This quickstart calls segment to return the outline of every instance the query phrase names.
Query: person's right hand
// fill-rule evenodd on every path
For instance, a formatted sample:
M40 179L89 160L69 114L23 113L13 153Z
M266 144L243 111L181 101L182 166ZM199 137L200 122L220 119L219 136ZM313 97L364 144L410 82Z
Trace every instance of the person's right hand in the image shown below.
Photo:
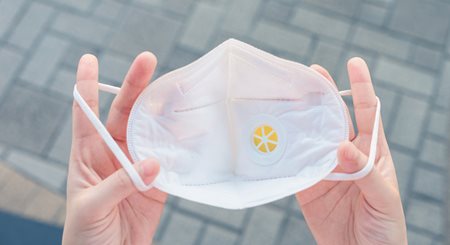
M83 112L78 104L74 101L73 108L73 133L67 185L67 212L62 244L151 244L153 236L156 231L166 200L167 194L154 188L146 192L139 192L136 188L127 174ZM156 57L147 51L137 56L131 66L121 88L119 93L113 101L107 122L107 128L114 139L131 160L127 149L126 138L126 129L130 111L136 99L149 82L156 66ZM80 93L94 112L98 115L98 61L93 55L84 55L79 62L77 77L77 87ZM133 164L145 183L150 184L158 174L159 164L154 160L149 159Z
M361 179L354 181L322 181L308 189L298 192L296 196L308 225L318 244L407 244L405 220L393 162L381 123L380 121L376 160L375 166L369 174ZM338 160L339 164L335 171L350 173L356 172L364 167L367 162L377 103L376 97L367 65L361 58L353 58L348 63L348 71L354 104L358 134L356 138L352 124L350 127L350 141L343 142L338 148ZM317 65L311 67L320 73L333 83L333 79L325 69Z

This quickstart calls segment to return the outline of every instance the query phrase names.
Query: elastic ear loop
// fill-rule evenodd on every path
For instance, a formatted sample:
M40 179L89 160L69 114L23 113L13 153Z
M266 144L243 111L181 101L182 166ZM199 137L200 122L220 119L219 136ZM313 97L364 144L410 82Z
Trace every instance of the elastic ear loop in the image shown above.
M131 179L135 186L139 191L146 191L152 188L153 186L152 184L148 185L145 184L128 158L118 145L110 134L96 115L88 105L78 91L75 84L73 94L75 100L79 105L82 110L105 142L127 173ZM98 84L99 90L107 92L114 94L119 94L120 88L100 83Z
M371 139L370 148L367 164L360 170L354 173L349 174L345 173L330 173L327 177L323 178L326 180L339 181L350 181L360 179L364 177L369 174L372 169L374 165L377 150L378 134L379 130L380 112L380 101L378 97L376 97L377 103L375 116ZM350 90L346 90L339 92L341 96L350 96L352 95Z

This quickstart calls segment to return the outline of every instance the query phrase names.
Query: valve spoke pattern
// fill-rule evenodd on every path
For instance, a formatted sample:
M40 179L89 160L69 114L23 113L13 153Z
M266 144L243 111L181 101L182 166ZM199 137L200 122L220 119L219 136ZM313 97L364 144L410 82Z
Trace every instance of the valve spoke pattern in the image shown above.
M253 133L253 144L256 149L260 152L265 154L273 152L277 148L278 144L278 135L277 133L271 126L267 125L261 125L256 128Z

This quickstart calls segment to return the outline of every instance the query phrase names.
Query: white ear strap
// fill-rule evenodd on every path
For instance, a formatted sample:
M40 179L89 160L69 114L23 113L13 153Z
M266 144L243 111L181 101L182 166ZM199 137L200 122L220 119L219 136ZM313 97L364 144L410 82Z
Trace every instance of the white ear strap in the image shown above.
M351 174L343 173L330 173L324 180L343 181L350 181L359 179L364 177L369 174L372 169L374 165L377 149L378 136L380 119L380 101L378 97L376 97L377 103L374 122L372 133L370 146L370 150L367 163L362 169L356 172ZM340 91L340 96L351 96L351 90Z
M129 176L138 190L141 191L146 191L152 188L152 184L146 185L141 178L126 155L117 144L113 138L96 115L88 105L78 91L76 85L75 85L73 93L74 98L87 117L103 139ZM99 89L103 91L111 93L116 94L120 91L120 88L100 83L99 84Z

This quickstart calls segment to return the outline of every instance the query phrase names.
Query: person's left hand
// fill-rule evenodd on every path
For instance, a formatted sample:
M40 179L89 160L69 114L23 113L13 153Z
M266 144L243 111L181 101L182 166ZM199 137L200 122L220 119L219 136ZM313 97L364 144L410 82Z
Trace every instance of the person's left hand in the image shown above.
M73 133L67 185L67 212L62 244L147 244L151 243L163 210L167 194L155 189L142 193L137 190L128 176L76 102L73 103ZM107 129L125 153L129 156L126 143L126 130L129 114L133 104L140 93L147 85L153 74L156 64L156 57L147 51L136 57L128 72L118 95L113 101L107 122ZM80 59L77 75L77 88L92 110L98 114L98 62L94 55L85 55ZM133 164L146 184L150 184L159 172L159 164L154 160L150 159Z

